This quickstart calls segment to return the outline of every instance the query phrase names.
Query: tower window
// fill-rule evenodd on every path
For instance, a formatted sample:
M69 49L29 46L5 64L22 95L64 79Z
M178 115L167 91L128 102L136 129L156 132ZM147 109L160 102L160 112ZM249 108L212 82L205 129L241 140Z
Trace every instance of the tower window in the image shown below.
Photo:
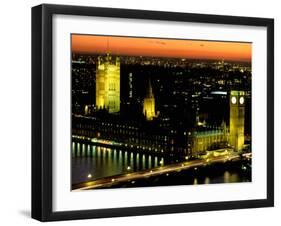
M115 91L115 83L109 83L109 91Z

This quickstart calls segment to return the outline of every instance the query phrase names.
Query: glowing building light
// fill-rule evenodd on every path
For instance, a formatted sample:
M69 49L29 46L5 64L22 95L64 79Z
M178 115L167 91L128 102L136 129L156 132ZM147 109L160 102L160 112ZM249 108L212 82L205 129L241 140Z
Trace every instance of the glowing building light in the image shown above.
M244 120L245 114L244 95L245 95L244 91L231 91L230 96L230 129L230 143L234 148L235 151L241 151L243 147L244 143Z
M220 95L227 95L227 92L225 91L212 91L211 94Z
M146 119L150 121L151 120L156 116L155 111L155 99L154 97L152 88L150 80L149 81L146 97L144 98L143 111L144 116L145 114Z
M108 54L104 57L98 57L96 72L96 106L99 110L104 108L106 109L111 113L115 113L120 111L120 61L119 57L113 57Z

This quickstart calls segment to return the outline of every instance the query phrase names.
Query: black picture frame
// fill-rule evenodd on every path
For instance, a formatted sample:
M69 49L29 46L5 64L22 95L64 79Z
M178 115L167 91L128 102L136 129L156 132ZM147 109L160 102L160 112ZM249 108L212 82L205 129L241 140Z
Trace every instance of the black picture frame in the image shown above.
M269 207L274 206L274 19L230 16L195 14L170 12L150 11L110 8L105 8L74 6L43 4L32 8L32 218L42 221L71 220L75 219L98 218L173 213L201 211L220 210L265 207ZM229 25L241 25L262 27L266 27L267 31L267 151L267 198L254 200L240 201L232 201L186 204L175 204L154 206L85 210L78 210L58 212L53 212L52 207L53 198L52 191L52 111L53 110L52 101L53 96L52 91L52 19L54 14L90 16L136 19L206 23Z

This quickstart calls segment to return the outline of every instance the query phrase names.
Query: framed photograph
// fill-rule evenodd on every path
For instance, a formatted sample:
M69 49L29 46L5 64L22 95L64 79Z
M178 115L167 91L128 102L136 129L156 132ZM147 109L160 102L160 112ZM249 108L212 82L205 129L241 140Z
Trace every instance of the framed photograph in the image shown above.
M42 5L32 7L32 217L41 221L46 221L127 216L246 208L269 207L274 205L274 28L273 19L121 9L55 5Z

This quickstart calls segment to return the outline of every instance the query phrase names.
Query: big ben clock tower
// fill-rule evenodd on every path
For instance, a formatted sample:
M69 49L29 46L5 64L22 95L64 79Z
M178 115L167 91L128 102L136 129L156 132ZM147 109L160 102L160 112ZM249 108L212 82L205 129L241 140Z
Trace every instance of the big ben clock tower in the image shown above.
M244 91L231 91L230 96L230 135L229 139L230 145L234 146L234 151L241 151L243 147L244 143L244 126L245 106L245 95Z

